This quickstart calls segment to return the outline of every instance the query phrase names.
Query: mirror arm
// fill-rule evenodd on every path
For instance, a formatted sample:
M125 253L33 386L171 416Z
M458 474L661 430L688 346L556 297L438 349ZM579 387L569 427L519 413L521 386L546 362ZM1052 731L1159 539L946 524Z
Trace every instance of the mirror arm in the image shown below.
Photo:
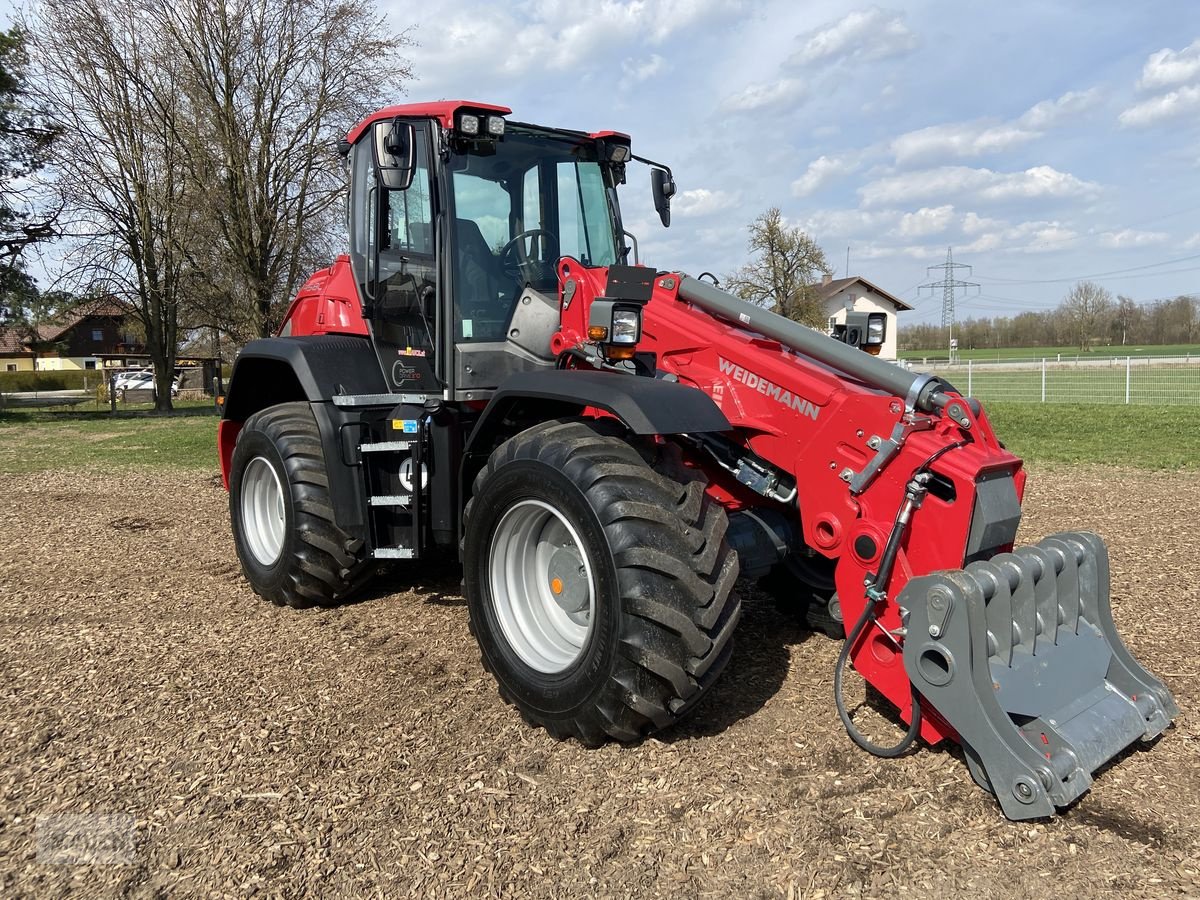
M652 167L664 170L673 182L673 174L669 166L635 154L631 155L631 159L641 162Z
M634 265L640 265L640 257L637 239L635 235L628 231L622 231L622 235L628 238L632 243L632 247L634 258ZM629 248L627 246L624 256L627 258Z

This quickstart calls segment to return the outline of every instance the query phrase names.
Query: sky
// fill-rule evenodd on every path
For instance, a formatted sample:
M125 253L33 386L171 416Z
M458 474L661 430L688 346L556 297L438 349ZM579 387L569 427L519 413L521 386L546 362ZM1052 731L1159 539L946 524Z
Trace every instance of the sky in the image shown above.
M408 51L416 77L402 100L471 99L510 106L514 120L591 131L611 129L632 134L634 153L671 165L678 187L671 228L663 229L652 209L647 169L631 164L621 195L627 228L638 237L642 260L659 268L724 275L746 261L747 225L771 205L818 240L839 278L850 269L915 306L907 322L940 320L942 292L919 289L943 274L926 268L944 262L948 246L965 268L956 275L980 286L958 294L957 319L1055 307L1076 280L1086 277L1141 302L1200 290L1200 3L1195 0L1004 0L917 0L891 6L829 0L600 0L585 4L560 0L438 0L423 5L381 0L381 10L396 29L409 28L418 45ZM0 19L12 5L0 0Z

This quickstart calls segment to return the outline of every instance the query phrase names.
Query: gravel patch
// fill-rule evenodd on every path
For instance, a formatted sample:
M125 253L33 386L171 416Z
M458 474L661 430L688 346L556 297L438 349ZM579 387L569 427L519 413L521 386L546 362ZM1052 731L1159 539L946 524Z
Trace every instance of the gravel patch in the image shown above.
M280 610L255 598L240 575L227 524L226 496L211 473L67 471L13 476L6 481L0 577L0 896L172 896L423 895L746 897L924 896L933 891L984 896L1155 896L1200 894L1200 737L1194 724L1200 649L1197 533L1200 529L1200 473L1167 474L1100 468L1043 468L1031 476L1022 542L1065 528L1093 528L1108 539L1113 560L1115 617L1134 654L1168 682L1184 715L1152 751L1133 750L1099 777L1091 792L1065 816L1039 823L1007 823L994 801L973 785L956 749L930 748L893 762L856 750L841 729L830 694L837 645L801 630L763 598L749 597L733 661L715 690L682 726L634 746L589 750L530 728L500 700L468 631L458 572L447 566L396 571L361 601L325 612ZM107 821L124 865L47 864L54 827Z

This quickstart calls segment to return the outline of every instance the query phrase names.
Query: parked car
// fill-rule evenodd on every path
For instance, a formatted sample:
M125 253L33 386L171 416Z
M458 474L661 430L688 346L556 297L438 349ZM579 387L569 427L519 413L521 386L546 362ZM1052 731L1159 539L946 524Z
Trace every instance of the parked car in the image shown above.
M123 382L118 378L117 387L118 391L146 391L157 392L152 369L129 374ZM172 396L178 396L180 380L177 375L172 381Z
M114 383L115 389L119 391L127 389L131 389L131 382L144 380L146 378L153 379L153 370L149 368L137 370L128 370L120 372L115 376Z

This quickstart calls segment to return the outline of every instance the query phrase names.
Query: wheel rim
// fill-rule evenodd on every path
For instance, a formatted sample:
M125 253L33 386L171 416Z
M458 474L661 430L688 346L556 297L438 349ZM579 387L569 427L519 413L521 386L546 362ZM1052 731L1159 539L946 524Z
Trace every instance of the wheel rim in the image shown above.
M581 658L587 644L595 618L595 586L591 562L574 527L560 512L540 500L523 500L510 507L498 523L489 553L489 582L493 608L506 641L523 662L536 671L549 674L562 673Z
M257 562L267 566L273 565L281 557L285 536L285 505L283 488L276 470L266 458L259 456L250 461L244 472L241 490L241 515L243 536Z

